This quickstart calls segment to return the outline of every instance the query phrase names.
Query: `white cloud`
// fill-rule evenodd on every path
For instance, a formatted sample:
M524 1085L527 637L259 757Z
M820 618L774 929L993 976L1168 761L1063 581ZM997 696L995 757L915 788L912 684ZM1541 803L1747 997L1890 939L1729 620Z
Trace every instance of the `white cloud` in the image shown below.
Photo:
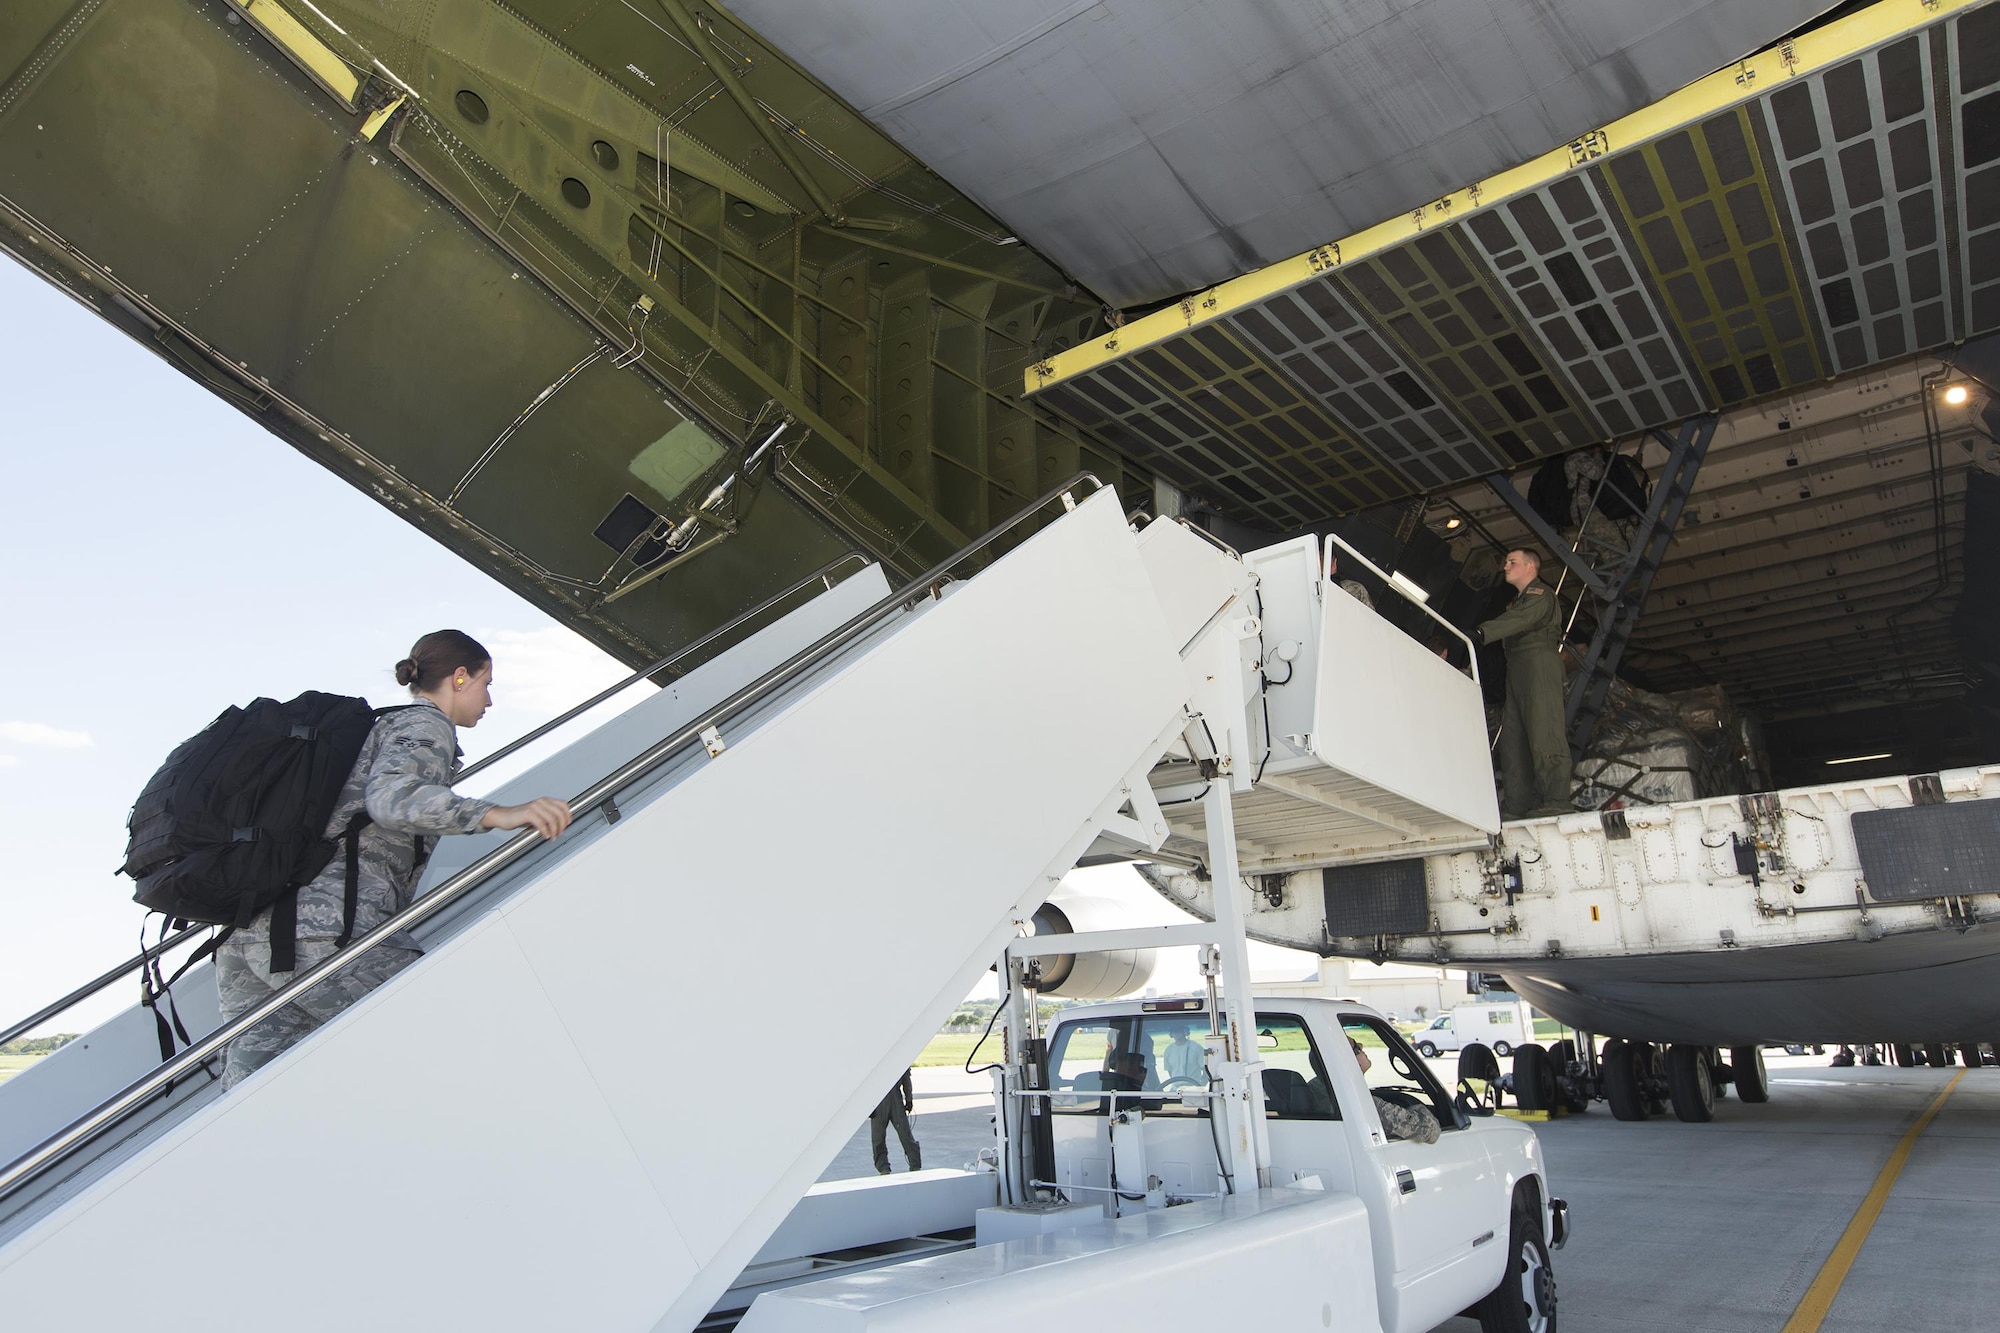
M39 723L22 721L0 721L0 742L54 749L82 749L93 747L93 740L87 732L66 730Z
M481 629L476 635L494 656L496 707L504 707L511 716L543 718L556 715L630 674L624 666L567 628L552 626L533 631Z
M22 762L19 756L8 754L0 754L0 768L17 766Z

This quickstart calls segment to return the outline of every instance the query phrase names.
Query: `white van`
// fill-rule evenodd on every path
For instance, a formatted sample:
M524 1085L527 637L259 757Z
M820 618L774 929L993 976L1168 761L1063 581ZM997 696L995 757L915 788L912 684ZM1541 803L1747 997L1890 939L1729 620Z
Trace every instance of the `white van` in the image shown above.
M1469 1001L1456 1006L1451 1013L1439 1016L1430 1025L1411 1034L1411 1040L1422 1056L1433 1057L1442 1052L1457 1051L1470 1042L1481 1042L1491 1047L1497 1056L1506 1057L1516 1048L1533 1040L1528 1004L1520 1001Z

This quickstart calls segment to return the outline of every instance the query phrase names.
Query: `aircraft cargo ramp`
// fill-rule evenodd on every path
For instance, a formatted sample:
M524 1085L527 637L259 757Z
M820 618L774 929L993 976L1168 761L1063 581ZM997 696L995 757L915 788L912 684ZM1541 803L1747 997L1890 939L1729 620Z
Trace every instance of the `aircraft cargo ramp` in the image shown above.
M1121 807L1183 723L1189 684L1179 652L1219 609L1164 611L1113 492L1102 490L967 581L919 584L907 600L888 599L592 785L572 831L553 845L520 838L447 881L409 912L475 886L428 918L425 957L224 1097L190 1067L177 1095L148 1115L144 1080L125 1094L136 1113L72 1127L0 1171L0 1274L10 1330L231 1327L231 1307L298 1328L687 1329L710 1309L948 1012ZM216 1274L200 1299L162 1298L194 1273Z
M2000 1029L2000 896L1990 868L2000 859L2000 767L1983 767L1511 822L1484 849L1352 867L1334 864L1269 879L1246 924L1253 937L1329 955L1451 965L1500 974L1543 1012L1596 1035L1731 1047L1774 1041L1926 1044L1988 1040ZM1165 896L1199 914L1207 912L1206 888L1194 875L1151 872Z

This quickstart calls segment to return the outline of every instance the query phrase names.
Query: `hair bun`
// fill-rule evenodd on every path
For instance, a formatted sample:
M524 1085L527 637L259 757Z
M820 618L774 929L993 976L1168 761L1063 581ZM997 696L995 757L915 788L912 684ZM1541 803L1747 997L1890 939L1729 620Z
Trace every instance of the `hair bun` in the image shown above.
M418 664L412 659L406 658L397 662L394 667L394 672L396 680L399 685L407 686L416 681L421 673Z

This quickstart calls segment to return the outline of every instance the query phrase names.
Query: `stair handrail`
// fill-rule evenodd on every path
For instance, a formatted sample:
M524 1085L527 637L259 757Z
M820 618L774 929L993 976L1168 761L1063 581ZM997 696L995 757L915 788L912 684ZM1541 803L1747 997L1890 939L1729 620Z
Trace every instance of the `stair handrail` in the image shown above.
M168 936L153 948L119 965L0 1032L1 1047L128 976L151 960L159 959L164 953L202 932L214 928L206 924L196 924Z
M188 1048L0 1169L0 1205L69 1155L156 1098L171 1092L174 1083L207 1063L236 1038L395 935L420 925L517 861L545 841L531 829L522 830L341 950L295 977L290 983L191 1044ZM710 730L861 636L893 613L924 599L950 570L979 553L1059 499L1069 511L1077 506L1070 492L1087 481L1098 491L1106 485L1091 472L1079 472L1002 523L732 694L728 699L580 793L569 803L577 820L594 811L629 784L643 778Z
M848 562L871 563L872 558L859 549L849 549L751 608L517 738L459 772L452 780L452 786L517 752L631 686L658 673L707 646L817 581L831 591L833 573ZM197 923L178 932L0 1032L0 1047L122 980L194 936L215 927Z
M1405 600L1411 603L1465 645L1468 654L1469 674L1475 685L1480 683L1477 651L1468 635L1429 605L1427 600L1414 596L1400 583L1337 534L1328 532L1320 558L1319 576L1324 583L1332 579L1327 572L1335 545L1352 557Z

